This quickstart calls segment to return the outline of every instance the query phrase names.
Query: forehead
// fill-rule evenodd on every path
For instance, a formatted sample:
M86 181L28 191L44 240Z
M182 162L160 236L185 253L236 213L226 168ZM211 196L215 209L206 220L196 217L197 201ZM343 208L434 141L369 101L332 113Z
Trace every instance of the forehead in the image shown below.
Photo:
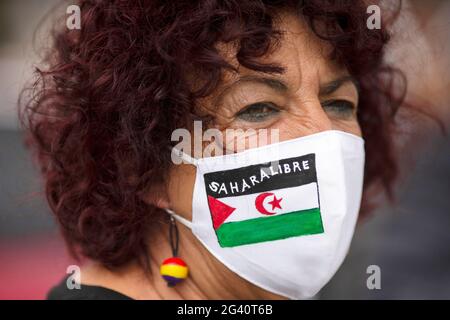
M284 73L280 75L274 74L270 76L282 78L284 82L287 82L291 88L296 89L312 87L319 87L320 83L332 80L337 75L347 74L346 70L330 59L332 48L328 42L322 40L315 35L302 18L302 17L292 12L280 12L275 19L275 27L282 31L282 36L277 47L273 51L258 59L260 62L280 65L285 69ZM217 47L226 60L238 69L238 72L225 71L222 86L226 86L231 83L244 76L261 75L261 73L247 68L239 64L236 58L236 46L232 44L218 44Z

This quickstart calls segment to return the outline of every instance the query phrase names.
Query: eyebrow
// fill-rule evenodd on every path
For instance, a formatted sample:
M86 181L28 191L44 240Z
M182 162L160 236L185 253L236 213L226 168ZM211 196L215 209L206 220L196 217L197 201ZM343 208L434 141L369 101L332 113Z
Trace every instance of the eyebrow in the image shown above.
M233 87L243 82L249 82L260 83L265 85L279 92L283 93L289 90L289 86L283 81L279 79L267 77L252 75L246 75L248 76L243 76L224 88L222 92L214 99L214 105L218 106L217 105L222 99L227 92ZM344 83L350 82L354 84L359 93L359 85L357 80L353 77L349 75L344 76L339 78L331 81L325 84L319 88L319 95L329 95L338 90Z
M274 78L252 75L247 75L241 77L232 83L226 86L218 96L214 100L214 105L217 106L218 104L229 90L239 84L243 82L250 82L263 84L279 92L286 92L289 88L287 84L281 80Z
M331 81L320 87L319 91L319 95L321 96L325 96L333 93L339 89L342 85L348 82L352 83L356 88L356 89L359 93L359 85L357 80L353 77L349 75L347 75Z

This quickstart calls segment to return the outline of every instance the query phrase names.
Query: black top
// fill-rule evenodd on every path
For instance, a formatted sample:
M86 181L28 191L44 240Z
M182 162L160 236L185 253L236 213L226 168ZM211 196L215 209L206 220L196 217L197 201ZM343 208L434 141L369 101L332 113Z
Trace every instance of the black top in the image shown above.
M81 285L79 289L69 289L66 284L67 278L66 276L59 284L55 286L48 292L47 297L48 300L131 300L133 299L118 292L101 286Z

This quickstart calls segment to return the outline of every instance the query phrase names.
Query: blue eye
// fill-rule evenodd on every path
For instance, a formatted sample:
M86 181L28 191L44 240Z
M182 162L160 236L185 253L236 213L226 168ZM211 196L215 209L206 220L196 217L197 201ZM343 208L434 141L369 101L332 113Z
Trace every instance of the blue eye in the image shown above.
M242 110L237 113L236 117L242 120L250 122L260 122L265 121L271 117L279 113L281 111L273 103L267 102L258 103L252 104L246 107Z
M322 107L324 108L326 112L330 112L339 115L339 116L348 117L352 116L355 109L355 105L352 102L344 100L332 100L322 103Z

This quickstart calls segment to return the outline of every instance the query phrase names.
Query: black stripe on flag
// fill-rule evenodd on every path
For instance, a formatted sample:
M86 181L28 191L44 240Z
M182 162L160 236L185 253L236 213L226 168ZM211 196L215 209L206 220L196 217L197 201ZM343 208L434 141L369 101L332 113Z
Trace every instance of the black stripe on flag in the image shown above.
M308 184L313 182L317 182L315 159L315 154L308 154L302 156L285 159L273 162L268 162L235 169L213 172L204 174L204 177L207 194L215 198L220 198L258 193Z

